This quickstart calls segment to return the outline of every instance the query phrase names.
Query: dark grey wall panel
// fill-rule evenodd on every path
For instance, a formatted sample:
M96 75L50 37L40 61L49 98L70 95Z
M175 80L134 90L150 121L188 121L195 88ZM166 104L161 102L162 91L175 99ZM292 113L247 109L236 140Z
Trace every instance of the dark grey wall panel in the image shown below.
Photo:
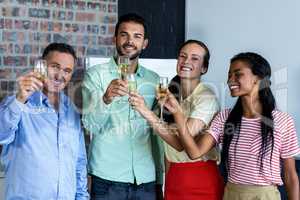
M118 5L118 12L119 16L130 12L134 12L144 17L147 22L150 41L149 45L147 49L141 57L148 58L175 58L177 53L178 46L184 41L185 37L185 0L119 0Z

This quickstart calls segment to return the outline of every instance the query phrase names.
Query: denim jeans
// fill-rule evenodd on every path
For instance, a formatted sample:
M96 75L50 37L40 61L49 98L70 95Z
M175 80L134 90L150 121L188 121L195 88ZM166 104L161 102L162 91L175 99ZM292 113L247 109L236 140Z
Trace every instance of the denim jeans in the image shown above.
M93 200L155 200L156 198L156 186L155 182L141 184L139 185L128 183L115 182L107 180L105 180L95 176L92 176L91 198Z

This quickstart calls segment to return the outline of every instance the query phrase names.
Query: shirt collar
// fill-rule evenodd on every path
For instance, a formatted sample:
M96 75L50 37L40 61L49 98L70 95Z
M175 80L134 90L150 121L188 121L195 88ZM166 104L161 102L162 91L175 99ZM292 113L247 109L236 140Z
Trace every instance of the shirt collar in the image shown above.
M143 77L144 77L145 73L145 68L138 63L138 67L136 73L138 76Z
M115 61L114 57L111 57L110 61L109 59L109 64L110 68L109 66L110 70L110 73L112 73L116 72L118 67Z
M43 106L52 107L53 107L50 103L48 98L44 93L40 91L38 91L34 92L28 99L27 102L28 102L35 105L40 105L40 96L42 96L42 102ZM66 105L65 104L69 102L66 101L66 97L64 93L64 92L61 91L59 95L60 99L59 100L60 104L63 103L64 105L63 104L64 108Z
M110 73L112 73L116 72L118 67L115 61L114 57L111 57L110 61L109 59ZM145 72L145 68L138 63L136 74L137 75L141 77L144 77Z
M196 86L192 92L188 97L183 100L184 101L190 101L195 95L197 93L201 90L203 89L204 85L204 84L200 81L197 86Z
M43 93L40 91L35 91L27 100L27 102L31 103L35 105L39 105L40 103L40 98L42 95L42 104L45 105L45 102L47 106L49 106L49 102L47 96Z

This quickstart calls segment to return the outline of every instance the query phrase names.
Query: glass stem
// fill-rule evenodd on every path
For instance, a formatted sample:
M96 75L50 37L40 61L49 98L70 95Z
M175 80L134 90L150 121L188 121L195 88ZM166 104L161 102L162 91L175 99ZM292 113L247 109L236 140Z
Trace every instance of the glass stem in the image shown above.
M136 112L133 108L133 106L129 105L129 113L130 119L133 119L131 120L136 119Z
M163 104L161 104L160 107L160 120L162 123L163 119Z
M40 107L42 107L42 99L43 101L42 96L42 92L41 90L40 99Z
M129 105L128 107L129 111L128 109L129 114L128 118L130 122L131 116L131 106Z

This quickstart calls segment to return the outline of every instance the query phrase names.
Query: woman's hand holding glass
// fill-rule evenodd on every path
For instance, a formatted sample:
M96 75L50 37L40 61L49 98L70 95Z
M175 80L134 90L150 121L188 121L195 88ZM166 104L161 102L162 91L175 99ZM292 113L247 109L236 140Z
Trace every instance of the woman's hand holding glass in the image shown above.
M169 112L173 114L177 113L178 111L182 111L179 103L173 94L168 90L167 91L165 96L164 94L164 98L161 97L161 93L160 93L157 91L156 97L158 101L159 104L164 106L168 111Z

